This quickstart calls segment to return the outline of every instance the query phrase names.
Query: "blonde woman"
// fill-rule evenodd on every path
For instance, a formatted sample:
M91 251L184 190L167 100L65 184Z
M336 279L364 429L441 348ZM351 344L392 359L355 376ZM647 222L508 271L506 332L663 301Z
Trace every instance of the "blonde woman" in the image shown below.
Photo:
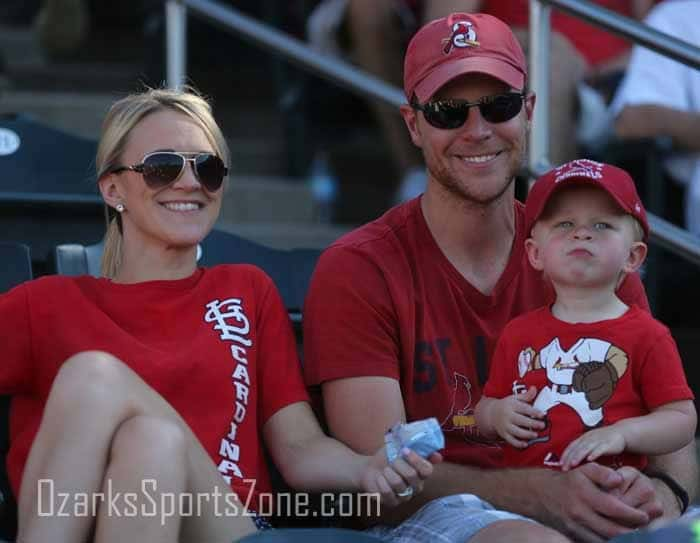
M286 313L271 280L255 266L229 265L206 269L196 268L196 245L209 233L219 213L229 160L224 139L205 100L193 93L153 89L116 102L106 117L96 160L99 188L107 205L117 212L107 234L102 278L49 276L21 285L0 298L3 362L0 368L0 391L13 395L8 471L19 505L19 540L27 542L126 541L172 542L181 541L229 542L255 530L259 517L242 514L245 509L257 510L260 495L271 490L263 449L263 442L286 481L298 490L341 489L378 492L387 506L409 500L408 486L419 492L432 464L411 452L388 467L382 450L371 457L359 455L323 434L309 406ZM165 497L179 497L173 509ZM190 497L184 511L181 497Z

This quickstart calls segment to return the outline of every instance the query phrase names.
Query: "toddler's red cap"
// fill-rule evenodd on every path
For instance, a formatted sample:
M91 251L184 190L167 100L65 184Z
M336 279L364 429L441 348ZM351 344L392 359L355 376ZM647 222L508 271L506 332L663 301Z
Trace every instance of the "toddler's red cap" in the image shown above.
M527 197L525 211L525 223L527 235L530 235L532 228L543 212L551 196L559 187L571 184L585 184L599 187L606 191L625 212L631 215L639 222L643 229L645 239L648 238L649 228L646 213L638 194L633 179L626 171L615 166L586 159L578 159L551 170L539 178L532 187Z

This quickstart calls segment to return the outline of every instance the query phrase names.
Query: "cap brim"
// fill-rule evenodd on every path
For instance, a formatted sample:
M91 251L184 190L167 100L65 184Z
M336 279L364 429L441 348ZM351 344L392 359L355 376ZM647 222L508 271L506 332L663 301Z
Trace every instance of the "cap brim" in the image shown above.
M599 181L595 181L585 176L573 176L562 180L551 186L545 195L541 196L541 203L533 217L528 217L526 226L529 236L532 228L545 210L547 204L555 193L563 187L573 185L586 186L592 186L605 191L615 202L622 211L634 217L635 214L618 194L606 184ZM646 238L649 234L648 225L639 220Z
M510 64L496 58L474 57L472 58L463 58L442 64L416 85L414 92L421 104L428 101L441 87L459 76L471 73L482 73L493 77L502 81L514 89L523 90L525 83L525 75Z

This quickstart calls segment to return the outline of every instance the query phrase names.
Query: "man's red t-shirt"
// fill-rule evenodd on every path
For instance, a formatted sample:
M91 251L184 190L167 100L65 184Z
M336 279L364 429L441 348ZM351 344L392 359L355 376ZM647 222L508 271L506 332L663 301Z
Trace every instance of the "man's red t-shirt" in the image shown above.
M479 434L473 414L489 372L489 362L500 333L511 319L553 300L553 291L528 263L524 248L525 234L523 230L524 210L522 204L515 202L516 234L508 264L491 294L485 295L472 286L445 257L430 233L417 198L390 210L380 218L344 236L323 252L313 275L304 310L305 377L308 385L318 385L329 380L365 376L389 377L400 381L408 421L437 416L446 437L446 459L453 462L493 467L500 462L500 446ZM640 279L634 274L626 279L618 293L626 302L648 307Z

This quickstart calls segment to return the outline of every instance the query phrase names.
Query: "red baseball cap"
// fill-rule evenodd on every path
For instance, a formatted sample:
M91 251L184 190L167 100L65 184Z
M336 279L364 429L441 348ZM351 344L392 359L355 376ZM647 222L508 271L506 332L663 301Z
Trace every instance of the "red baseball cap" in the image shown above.
M622 210L636 219L642 227L644 232L644 239L648 238L649 228L645 210L636 190L634 181L626 171L615 166L586 159L578 159L551 170L539 178L532 187L527 197L525 209L525 221L526 231L529 236L532 228L543 212L552 194L560 187L573 184L596 186L604 190L612 197Z
M459 76L469 73L482 73L497 78L516 90L524 90L527 75L526 60L519 43L508 26L497 18L486 14L453 13L447 17L435 20L422 27L414 36L410 42L405 56L404 69L404 90L409 103L414 94L421 103L428 101L442 86Z

